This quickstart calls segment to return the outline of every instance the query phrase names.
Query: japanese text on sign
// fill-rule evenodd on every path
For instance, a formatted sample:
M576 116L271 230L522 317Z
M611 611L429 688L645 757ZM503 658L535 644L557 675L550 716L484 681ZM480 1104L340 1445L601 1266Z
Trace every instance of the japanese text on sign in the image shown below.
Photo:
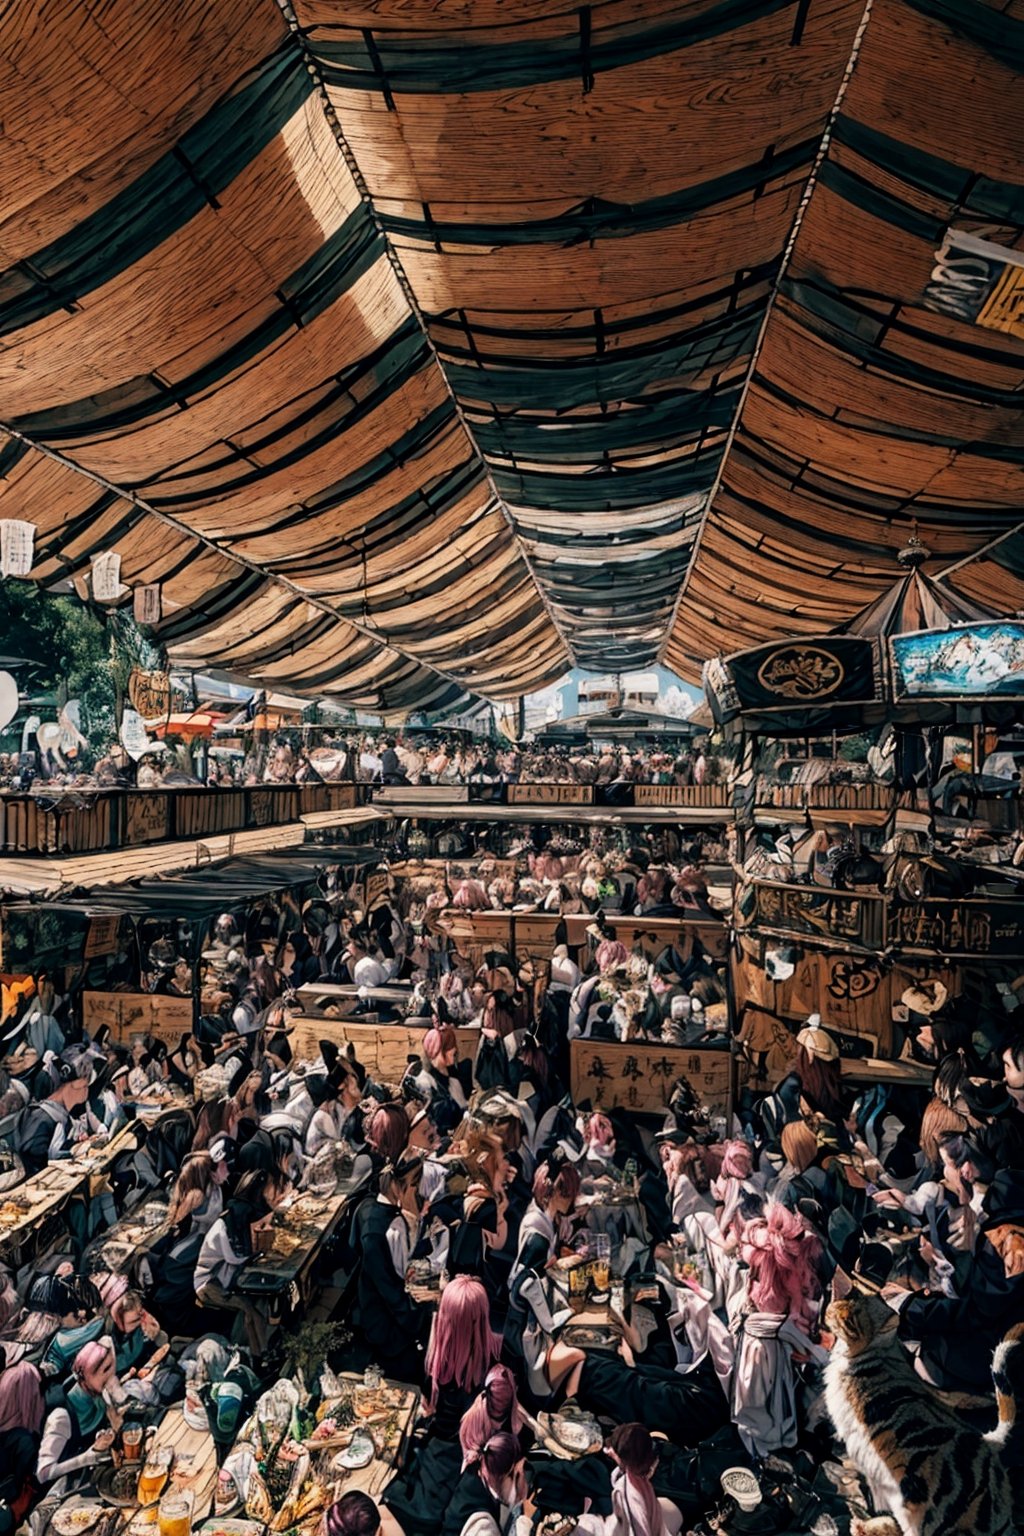
M656 1042L635 1041L622 1043L576 1039L571 1044L572 1095L576 1103L587 1098L593 1106L607 1109L619 1106L640 1112L658 1112L666 1107L676 1079L686 1076L701 1100L711 1111L727 1111L730 1096L731 1058L728 1050L666 1048Z

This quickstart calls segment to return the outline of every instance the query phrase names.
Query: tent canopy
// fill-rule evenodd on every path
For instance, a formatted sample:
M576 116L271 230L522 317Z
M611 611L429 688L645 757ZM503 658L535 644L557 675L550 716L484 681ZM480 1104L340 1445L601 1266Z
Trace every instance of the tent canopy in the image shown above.
M87 592L94 557L118 555L117 580L180 667L216 666L230 675L399 717L459 707L473 695L505 700L548 684L574 663L601 672L665 663L693 680L705 658L775 638L832 630L890 586L890 558L916 523L938 570L972 555L1019 523L1024 349L1011 302L976 323L933 307L935 253L952 224L1012 248L1024 234L1024 142L1019 127L1024 18L976 0L874 0L865 25L864 0L611 0L572 9L548 0L384 0L340 6L332 1L66 0L41 25L34 7L7 6L1 22L0 221L0 515L34 527L33 578Z
M737 729L785 737L826 730L857 731L890 720L902 724L943 724L978 718L977 709L987 705L990 718L999 718L1006 700L1024 698L1024 624L992 623L994 614L926 575L921 568L930 553L914 540L899 556L905 569L890 588L830 634L806 637L796 635L708 662L704 672L707 694L716 720Z

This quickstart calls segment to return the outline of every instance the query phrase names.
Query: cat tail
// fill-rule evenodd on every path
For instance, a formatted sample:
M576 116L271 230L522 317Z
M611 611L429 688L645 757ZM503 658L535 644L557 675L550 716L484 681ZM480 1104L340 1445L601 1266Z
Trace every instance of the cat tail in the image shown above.
M998 1409L998 1425L986 1438L999 1448L1004 1458L1012 1462L1024 1460L1024 1322L1010 1330L995 1350L992 1369Z

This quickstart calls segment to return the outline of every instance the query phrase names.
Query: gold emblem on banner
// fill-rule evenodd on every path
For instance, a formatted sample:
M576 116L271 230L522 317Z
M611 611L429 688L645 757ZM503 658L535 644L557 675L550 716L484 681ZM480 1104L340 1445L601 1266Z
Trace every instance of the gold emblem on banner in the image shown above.
M757 674L758 680L766 690L788 699L809 700L826 697L834 692L844 680L845 670L838 658L831 652L815 646L792 645L773 652L762 664Z

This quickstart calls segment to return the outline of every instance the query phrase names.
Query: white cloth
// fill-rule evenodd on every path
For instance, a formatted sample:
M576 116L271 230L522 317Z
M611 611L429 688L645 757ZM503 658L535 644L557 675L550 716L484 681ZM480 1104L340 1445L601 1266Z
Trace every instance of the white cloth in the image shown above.
M237 1254L231 1244L224 1218L218 1218L205 1235L197 1260L194 1275L194 1287L197 1294L208 1284L214 1283L229 1291L246 1259Z
M677 1357L677 1372L688 1374L696 1370L709 1358L725 1394L728 1399L735 1363L735 1344L729 1330L712 1309L710 1303L686 1285L680 1286L659 1276L659 1282L669 1298L672 1309L668 1321Z
M340 1104L336 1103L331 1106L326 1106L316 1109L310 1121L305 1134L304 1147L307 1156L313 1157L326 1144L336 1142L341 1139L345 1112Z
M797 1444L796 1378L793 1349L807 1354L822 1366L828 1359L828 1352L814 1344L788 1315L752 1312L739 1318L739 1339L733 1379L732 1418L748 1451L760 1457Z
M413 1245L408 1222L404 1213L396 1207L394 1217L386 1232L386 1240L395 1270L400 1279L405 1280ZM392 1204L379 1194L377 1198L378 1203L386 1205Z
M460 1532L460 1536L529 1536L532 1529L532 1521L530 1517L523 1514L518 1515L502 1507L500 1524L489 1512L483 1511L475 1513L468 1518Z
M520 1257L529 1238L534 1235L540 1235L548 1243L548 1258L554 1257L556 1245L556 1229L552 1218L538 1206L533 1200L525 1211L520 1226L516 1260L511 1269L509 1280L510 1285L522 1267Z
M550 974L548 986L548 990L552 992L572 992L580 983L582 974L578 965L569 958L553 958L550 965Z
M103 1453L88 1450L66 1460L62 1459L64 1450L71 1438L72 1426L69 1410L58 1406L51 1411L44 1422L37 1460L37 1476L40 1483L45 1485L82 1469L96 1465L102 1459Z
M547 1353L553 1337L574 1315L571 1307L567 1304L552 1310L542 1283L535 1275L523 1280L519 1296L533 1319L525 1326L523 1337L523 1350L529 1386L536 1396L543 1398L550 1394L551 1389L545 1369Z
M363 955L351 968L351 973L354 984L358 986L373 987L382 987L388 979L388 974L383 965L371 955Z
M581 1517L576 1527L576 1536L678 1536L683 1523L679 1509L667 1499L658 1498L658 1526L651 1532L641 1494L619 1468L611 1476L611 1494L612 1512L606 1516L586 1514Z

